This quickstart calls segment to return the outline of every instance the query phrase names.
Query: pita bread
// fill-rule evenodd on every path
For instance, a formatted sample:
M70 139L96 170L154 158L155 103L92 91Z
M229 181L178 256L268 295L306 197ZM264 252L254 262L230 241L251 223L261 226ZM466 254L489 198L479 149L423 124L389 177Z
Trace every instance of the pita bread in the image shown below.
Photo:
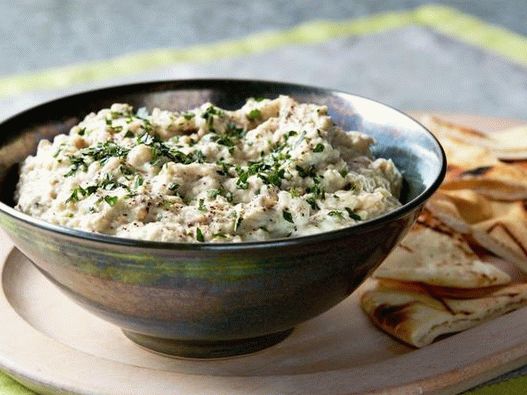
M438 118L425 115L419 119L438 139L443 147L448 160L449 167L464 169L468 169L476 167L491 166L498 163L499 161L495 154L489 148L472 144L456 137L449 133L449 128L438 122Z
M401 284L397 287L385 287L381 282L377 287L364 293L361 298L361 306L373 323L386 332L408 344L417 347L422 347L432 343L438 336L457 332L467 329L516 309L527 304L527 284L516 284L504 287L484 297L475 299L454 299L450 298L436 299L429 295L424 288L419 289L414 285Z
M499 163L489 166L480 166L467 169L450 166L447 176L441 187L444 190L449 190L470 189L483 195L491 199L510 201L527 199L527 170L522 166L518 166L511 164Z
M421 216L403 240L374 273L374 277L401 281L418 282L438 286L456 288L479 288L510 283L510 276L493 265L482 261L471 249L461 234L425 214Z
M527 273L527 211L524 203L520 201L512 202L504 202L490 201L469 190L461 190L457 191L439 191L427 202L426 207L432 215L459 232L470 236L471 240L480 246L509 262L514 263L522 272Z
M440 118L431 116L425 116L422 121L432 132L444 137L460 141L468 145L480 147L488 149L498 158L504 160L520 160L527 159L527 125L518 126L490 134L474 129L454 124Z
M471 224L483 221L492 218L493 213L490 201L481 195L471 190L465 190L460 190L445 191L439 190L427 201L426 207L431 213L435 217L456 231L468 235L471 231Z
M472 225L472 237L481 246L506 260L515 264L522 272L527 273L527 214L525 206L523 202L506 203L498 202L491 202L494 215L492 218Z

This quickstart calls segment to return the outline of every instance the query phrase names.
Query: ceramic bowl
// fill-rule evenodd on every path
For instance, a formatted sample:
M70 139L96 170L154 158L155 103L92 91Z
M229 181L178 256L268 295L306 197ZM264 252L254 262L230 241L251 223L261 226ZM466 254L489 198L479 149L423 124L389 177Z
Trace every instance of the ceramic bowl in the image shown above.
M78 303L102 318L117 325L135 342L157 352L186 357L208 358L247 353L267 347L285 338L295 326L324 312L350 295L383 260L414 222L425 202L438 187L444 176L446 165L444 154L438 142L423 126L399 111L369 99L332 90L276 82L232 80L182 80L132 84L91 91L55 100L24 111L0 124L0 225L9 235L18 249L24 253L45 276ZM13 194L17 181L18 163L34 152L40 138L52 139L56 134L66 133L89 112L110 106L113 102L126 102L138 107L184 110L198 106L207 101L228 109L239 108L250 96L273 98L280 94L289 95L300 101L327 105L335 122L347 130L359 130L376 138L374 154L392 159L404 175L403 206L382 216L348 228L304 237L258 242L212 244L139 241L70 229L41 221L13 209Z

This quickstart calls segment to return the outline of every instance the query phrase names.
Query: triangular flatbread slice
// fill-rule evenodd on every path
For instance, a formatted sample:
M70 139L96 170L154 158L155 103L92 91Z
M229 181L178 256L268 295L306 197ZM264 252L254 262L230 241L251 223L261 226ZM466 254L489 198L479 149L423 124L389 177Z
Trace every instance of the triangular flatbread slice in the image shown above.
M506 203L500 202L491 202L494 214L492 218L472 225L472 237L479 245L510 262L514 263L522 272L527 273L527 211L523 202Z
M466 189L447 191L439 190L427 201L426 207L432 215L456 231L468 235L471 231L471 224L483 221L492 218L493 213L490 201L481 195L471 190Z
M493 133L487 133L474 129L458 125L440 118L432 116L423 116L423 122L432 132L442 136L461 141L466 144L485 148L493 152L496 157L503 160L522 160L527 159L527 125L518 126Z
M499 163L494 165L484 166L479 166L467 169L450 166L447 176L441 187L444 190L449 190L470 189L491 199L510 201L527 199L527 171L524 167L505 163Z
M471 236L471 241L500 257L516 265L522 272L527 273L527 210L523 201L505 202L490 201L469 190L460 190L458 191L439 191L427 202L426 207L431 214L458 232Z
M499 162L498 158L489 148L472 144L462 139L457 138L449 132L449 128L438 122L438 118L426 115L419 119L439 140L445 151L449 167L455 168L468 169L475 167L491 166Z
M404 342L415 347L422 347L432 343L438 336L462 331L521 307L527 304L527 284L515 284L504 287L485 297L474 299L436 299L429 295L424 288L420 289L414 286L408 287L403 283L398 287L384 287L381 283L375 288L365 292L361 298L361 306L373 323L384 331Z
M388 279L409 282L417 282L437 286L455 288L479 288L510 283L510 276L492 264L481 261L472 250L461 234L427 215L422 215L403 240L374 273L374 278Z

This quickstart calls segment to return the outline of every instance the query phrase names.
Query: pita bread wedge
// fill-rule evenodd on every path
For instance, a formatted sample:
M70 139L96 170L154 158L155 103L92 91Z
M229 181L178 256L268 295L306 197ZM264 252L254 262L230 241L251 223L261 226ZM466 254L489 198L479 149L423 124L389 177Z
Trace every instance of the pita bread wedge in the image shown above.
M502 258L515 264L522 272L527 273L527 212L523 202L506 203L502 202L491 202L494 214L492 218L472 225L472 237L478 244Z
M361 298L361 306L373 323L384 331L404 342L415 347L423 347L433 342L438 336L462 331L516 309L527 304L527 284L516 284L504 287L484 297L475 299L436 299L431 296L423 289L419 290L414 286L407 288L403 283L399 289L392 287L384 287L380 283L376 288L365 292Z
M503 160L520 160L527 159L527 125L518 126L493 133L487 133L474 129L454 124L438 117L430 116L423 116L423 123L433 132L439 135L460 141L466 144L485 148L493 152L496 157Z
M489 166L481 166L475 167L465 170L461 168L451 167L445 180L441 187L444 190L449 190L470 189L483 195L491 199L510 201L527 199L527 170L523 167L505 163L500 163Z
M468 169L476 167L491 166L500 162L492 150L486 147L472 144L449 133L449 128L443 126L436 117L425 115L419 119L438 139L443 147L447 158L449 167L464 169Z
M456 231L465 234L471 233L471 224L483 221L492 218L493 213L490 201L481 195L471 190L460 189L462 190L443 191L439 190L426 202L426 207L432 215Z
M387 279L410 282L418 282L442 287L461 288L479 288L510 283L510 276L493 265L482 261L471 249L461 234L425 214L421 216L417 222L402 241L374 273L375 278Z

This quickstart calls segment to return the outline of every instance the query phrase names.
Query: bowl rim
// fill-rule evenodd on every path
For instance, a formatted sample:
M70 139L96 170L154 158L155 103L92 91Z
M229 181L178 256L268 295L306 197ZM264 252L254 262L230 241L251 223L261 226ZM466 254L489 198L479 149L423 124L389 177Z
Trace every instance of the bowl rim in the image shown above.
M53 224L26 214L0 201L0 212L14 219L45 231L85 241L88 240L114 246L127 246L139 248L150 248L166 250L229 250L280 247L328 241L354 235L400 218L406 215L423 204L438 189L446 174L447 161L444 150L436 137L423 125L413 117L394 107L373 99L341 90L301 84L270 80L223 78L197 78L193 79L179 79L153 80L124 84L111 85L92 89L84 90L43 102L16 113L0 122L0 126L28 115L38 109L61 102L100 92L109 92L113 90L134 90L142 87L155 86L168 83L181 86L225 84L234 83L259 84L268 84L276 87L302 89L309 91L330 94L335 94L355 97L384 106L413 122L431 137L440 155L440 168L434 181L417 196L405 204L378 217L350 226L330 231L292 238L280 238L261 241L227 242L223 243L177 242L167 242L125 238L99 233L86 231Z

